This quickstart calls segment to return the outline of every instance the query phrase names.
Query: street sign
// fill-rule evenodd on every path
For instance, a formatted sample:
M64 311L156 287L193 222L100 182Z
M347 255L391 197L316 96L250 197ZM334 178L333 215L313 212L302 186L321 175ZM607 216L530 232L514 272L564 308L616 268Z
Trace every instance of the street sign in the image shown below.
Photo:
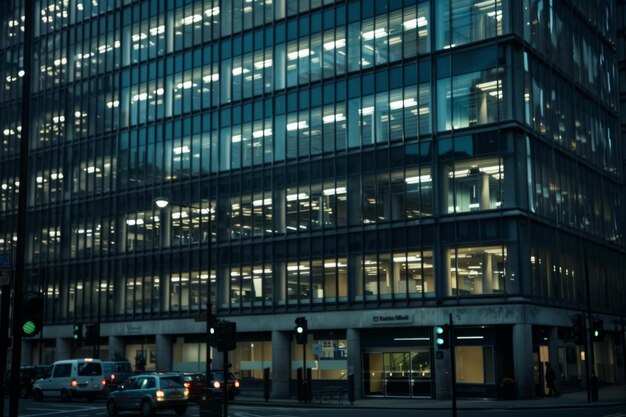
M3 252L1 253L0 254L0 269L11 269L12 263L12 257L10 252Z

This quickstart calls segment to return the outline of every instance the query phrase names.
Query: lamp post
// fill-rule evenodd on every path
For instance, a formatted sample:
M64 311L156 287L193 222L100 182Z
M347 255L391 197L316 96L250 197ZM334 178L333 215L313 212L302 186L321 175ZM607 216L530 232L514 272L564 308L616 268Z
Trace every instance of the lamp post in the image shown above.
M202 212L203 208L186 203L173 202L167 197L159 196L153 199L154 205L164 212L161 216L162 227L160 235L160 239L161 249L169 245L171 224L171 218L169 206L172 204L198 210ZM209 217L208 243L209 261L209 272L207 280L207 303L206 324L205 335L207 345L206 350L206 365L205 370L208 377L211 369L211 359L209 338L210 325L213 321L211 319L214 314L211 298L211 247L212 243L211 232L211 222ZM210 208L209 213L210 216Z

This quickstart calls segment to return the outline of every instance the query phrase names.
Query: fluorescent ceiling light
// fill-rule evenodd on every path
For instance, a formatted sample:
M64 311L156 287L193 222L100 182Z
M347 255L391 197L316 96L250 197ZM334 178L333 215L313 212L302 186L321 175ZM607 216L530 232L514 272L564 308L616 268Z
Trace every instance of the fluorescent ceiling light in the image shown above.
M388 34L384 28L378 28L380 29L372 30L374 31L363 32L361 36L365 40L371 40L379 38L388 36Z
M428 25L428 21L425 17L421 16L416 19L413 19L403 22L403 25L405 30L409 30L414 29L418 27L423 27Z
M272 129L268 128L268 129L254 131L252 134L253 138L258 138L266 136L270 136L273 134Z
M338 113L340 114L329 115L323 116L322 120L324 124L327 124L341 121L345 121L346 119L345 115L342 113Z
M181 22L183 25L187 25L199 22L200 21L203 19L201 15L197 14L195 14L197 15L187 16L181 20Z
M323 44L323 48L326 50L329 50L342 48L346 46L346 39L344 38L342 39L336 39L338 40L328 42Z
M306 57L314 54L314 52L307 48L305 49L304 49L293 52L288 53L288 60L294 60L300 58Z
M265 59L267 60L259 61L255 62L254 65L255 68L260 69L271 67L273 64L273 63L272 59Z
M220 80L219 79L219 73L214 74L208 75L207 75L202 78L205 83L207 83Z
M432 179L430 175L424 175L420 176L416 176L408 177L404 181L408 184L414 184L426 182L432 182Z
M173 153L177 155L179 155L185 153L190 153L190 148L186 145L182 146L173 148Z
M396 110L401 108L412 107L417 106L417 103L414 98L411 98L407 99L390 102L389 106L391 110Z
M308 124L307 121L302 121L298 122L288 123L286 126L287 131L291 131L308 128Z

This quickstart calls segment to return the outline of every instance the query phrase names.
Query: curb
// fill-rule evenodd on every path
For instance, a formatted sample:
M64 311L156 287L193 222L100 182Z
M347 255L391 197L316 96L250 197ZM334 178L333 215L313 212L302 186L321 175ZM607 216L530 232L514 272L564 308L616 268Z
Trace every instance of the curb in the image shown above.
M238 401L236 400L230 403L236 405L241 405L292 408L308 408L335 409L339 408L356 409L373 409L392 408L398 410L435 410L448 411L453 409L449 406L401 406L393 405L392 407L393 402L381 405L352 405L344 403L340 404L303 404L295 402L257 401ZM626 406L626 400L616 400L618 401L595 402L591 403L587 402L572 402L556 404L519 405L520 406L499 404L490 404L487 406L475 406L467 405L457 406L457 410L473 411L480 410L526 410L582 408L612 407L617 406Z

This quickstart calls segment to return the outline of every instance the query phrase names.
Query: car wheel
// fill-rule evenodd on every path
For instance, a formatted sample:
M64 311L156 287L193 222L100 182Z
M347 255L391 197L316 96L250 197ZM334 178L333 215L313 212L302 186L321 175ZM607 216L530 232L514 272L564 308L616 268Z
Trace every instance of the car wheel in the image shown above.
M183 415L185 414L187 410L187 406L186 405L184 406L179 406L174 408L176 415Z
M61 400L65 402L67 402L71 401L72 397L70 392L66 390L62 390L61 393Z
M153 415L154 414L154 410L152 405L149 400L144 400L141 404L141 415L145 417L148 417Z
M107 403L107 412L109 416L117 416L119 412L118 409L117 405L115 404L114 400L109 400Z
M43 394L41 390L40 389L36 389L33 393L34 399L36 402L40 402L43 401Z

